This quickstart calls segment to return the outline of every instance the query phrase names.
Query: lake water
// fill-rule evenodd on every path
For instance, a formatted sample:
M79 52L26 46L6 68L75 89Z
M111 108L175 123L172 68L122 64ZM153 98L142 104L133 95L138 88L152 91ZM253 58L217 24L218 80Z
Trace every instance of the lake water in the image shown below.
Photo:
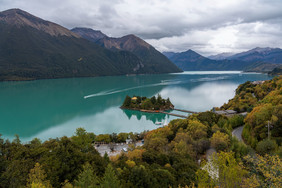
M29 141L36 137L42 140L64 136L72 136L77 128L82 127L88 131L97 134L105 133L134 132L140 132L157 128L156 121L162 122L171 120L177 117L160 114L150 114L127 110L121 110L120 107L126 95L137 95L150 97L159 93L165 98L169 97L175 108L190 110L199 112L209 110L215 106L220 106L234 96L234 92L238 85L247 81L272 79L267 74L243 73L233 71L215 72L198 72L194 71L176 74L125 76L86 78L79 78L31 81L15 82L0 82L0 133L4 138L13 139L15 134L19 135L22 141ZM178 112L171 113L186 114Z

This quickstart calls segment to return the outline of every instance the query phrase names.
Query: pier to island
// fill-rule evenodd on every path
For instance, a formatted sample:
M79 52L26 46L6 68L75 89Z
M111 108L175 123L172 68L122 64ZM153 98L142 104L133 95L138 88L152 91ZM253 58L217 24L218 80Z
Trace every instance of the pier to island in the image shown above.
M150 98L137 96L129 97L131 96L126 96L122 106L119 108L124 109L135 110L143 112L152 113L160 113L178 117L183 118L187 118L190 114L194 114L199 113L194 111L175 108L174 109L174 105L171 103L169 98L165 99L164 99L159 95L156 97L154 96ZM187 113L187 115L185 114L170 113L170 111L174 111L172 110Z
M161 113L169 115L178 117L183 118L187 118L188 116L177 114L166 112L158 112Z
M184 112L188 113L197 114L198 112L188 110L176 109L175 108L172 110Z
M182 118L186 118L190 115L188 114L197 114L198 112L188 110L178 109L174 109L176 108L172 109L173 110L177 111L184 112L188 113L187 116L179 114L171 113L163 111L158 112L161 113L169 115L178 117Z

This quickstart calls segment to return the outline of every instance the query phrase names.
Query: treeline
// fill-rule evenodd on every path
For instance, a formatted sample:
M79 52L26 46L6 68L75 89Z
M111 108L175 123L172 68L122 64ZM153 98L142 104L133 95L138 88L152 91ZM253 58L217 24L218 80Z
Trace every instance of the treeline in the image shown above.
M130 96L126 96L126 97L121 108L139 110L166 110L173 109L174 107L169 98L165 99L162 98L160 94L159 93L157 97L154 96L150 98L137 96L133 96L132 99Z

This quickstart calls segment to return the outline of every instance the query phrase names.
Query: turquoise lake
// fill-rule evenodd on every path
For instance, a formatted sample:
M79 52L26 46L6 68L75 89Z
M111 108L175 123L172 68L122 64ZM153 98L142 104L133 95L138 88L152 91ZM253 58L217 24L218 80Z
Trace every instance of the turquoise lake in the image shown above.
M120 107L126 95L137 95L150 97L159 93L165 98L169 97L175 108L190 110L199 112L209 110L213 107L222 105L235 95L235 90L238 85L247 81L264 80L271 79L271 77L265 74L249 73L242 73L237 71L205 72L198 72L194 71L174 74L126 76L83 78L77 78L45 80L14 82L0 82L0 133L4 138L13 139L15 134L19 135L22 141L29 141L36 137L42 140L64 136L72 136L78 127L83 127L88 131L97 134L105 133L134 132L140 132L157 128L156 122L163 122L178 118L162 114L150 114L127 110L121 110ZM179 112L173 112L171 113L186 114Z

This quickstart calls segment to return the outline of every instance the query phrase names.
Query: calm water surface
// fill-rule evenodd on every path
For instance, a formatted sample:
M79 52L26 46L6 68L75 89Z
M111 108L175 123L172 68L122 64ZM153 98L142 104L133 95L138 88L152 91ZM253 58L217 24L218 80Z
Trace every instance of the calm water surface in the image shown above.
M172 103L178 108L196 111L205 111L210 109L215 106L220 106L234 96L234 92L238 85L247 81L272 79L266 74L243 73L231 71L217 72L196 72L194 71L175 74L128 76L105 77L44 80L21 82L0 82L0 133L4 138L13 139L15 134L18 134L23 141L29 141L37 136L42 140L64 136L70 136L74 134L77 127L83 127L88 131L97 134L118 132L140 132L146 130L151 130L157 128L156 121L169 121L177 117L160 114L150 114L127 110L121 110L119 107L122 103L126 95L137 95L150 97L159 93L165 98L169 97Z

